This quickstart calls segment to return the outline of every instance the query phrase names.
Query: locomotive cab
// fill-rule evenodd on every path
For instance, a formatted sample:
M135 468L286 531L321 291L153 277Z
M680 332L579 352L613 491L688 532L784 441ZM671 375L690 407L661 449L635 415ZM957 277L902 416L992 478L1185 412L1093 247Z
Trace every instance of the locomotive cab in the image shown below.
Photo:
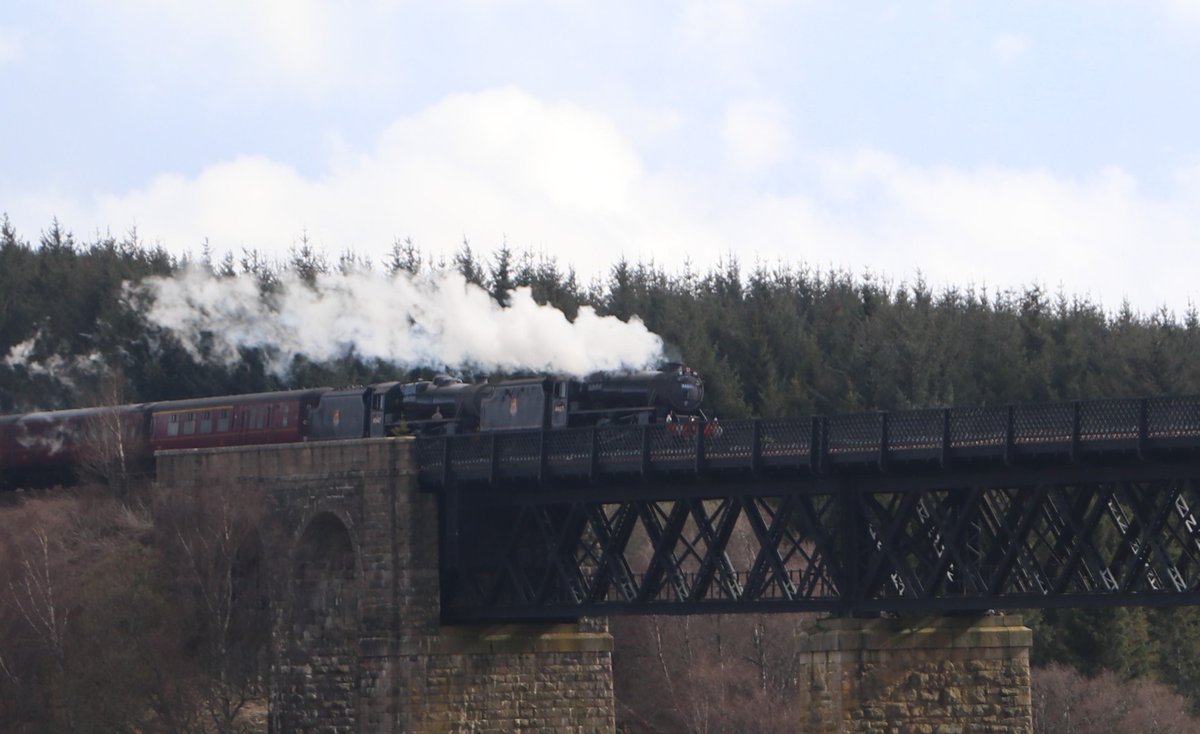
M403 385L397 381L372 385L370 398L368 436L373 437L382 437L392 435L398 435L404 432L406 428L402 425L403 417Z
M550 381L551 401L549 412L548 426L552 429L568 428L569 424L572 381L559 379Z
M401 386L402 398L402 420L410 429L422 434L449 433L478 430L482 411L482 404L494 391L494 387L484 382L469 384L455 378L442 375L431 381L422 381Z

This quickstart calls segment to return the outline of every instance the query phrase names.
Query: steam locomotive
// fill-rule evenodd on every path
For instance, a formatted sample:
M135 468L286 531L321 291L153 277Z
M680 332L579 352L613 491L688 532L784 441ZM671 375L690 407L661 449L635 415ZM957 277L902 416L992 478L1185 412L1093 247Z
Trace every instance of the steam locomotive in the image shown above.
M467 382L448 376L408 383L393 382L343 389L322 388L126 405L122 406L0 416L0 488L71 481L82 467L118 457L127 466L150 468L155 451L410 435L430 435L539 429L559 429L613 423L693 422L702 418L703 382L696 372L680 364L669 364L658 370L616 375L597 375L584 379L543 377Z

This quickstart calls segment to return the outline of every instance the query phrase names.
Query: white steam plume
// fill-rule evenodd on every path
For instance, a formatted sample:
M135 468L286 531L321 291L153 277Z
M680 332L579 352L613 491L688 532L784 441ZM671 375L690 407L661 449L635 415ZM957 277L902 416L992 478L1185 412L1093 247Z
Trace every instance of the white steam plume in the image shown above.
M53 354L40 358L36 356L38 341L44 338L40 329L35 336L13 346L3 358L0 363L11 368L24 368L28 374L45 376L67 387L75 387L75 377L96 373L102 368L104 363L100 354L94 351L88 354L67 358Z
M219 278L200 268L190 268L171 278L151 277L133 288L154 297L147 314L150 321L173 332L193 356L200 357L202 342L215 358L231 363L239 358L239 348L263 348L275 373L283 375L296 355L321 363L350 353L408 367L476 367L490 370L547 372L581 376L595 371L635 369L651 366L661 359L663 342L636 317L627 322L596 314L592 307L581 307L573 323L558 309L537 304L526 287L512 291L508 308L499 306L486 291L452 271L429 277L363 272L319 274L311 288L292 272L281 274L277 292L263 297L253 277Z

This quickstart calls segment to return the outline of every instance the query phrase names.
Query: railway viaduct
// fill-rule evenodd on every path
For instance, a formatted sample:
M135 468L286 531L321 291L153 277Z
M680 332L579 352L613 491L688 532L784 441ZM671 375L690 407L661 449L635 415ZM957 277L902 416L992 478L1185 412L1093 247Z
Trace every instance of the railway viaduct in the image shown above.
M157 478L161 491L201 493L219 488L260 491L270 507L264 535L270 567L273 628L269 723L273 732L614 732L615 726L611 657L613 642L604 618L557 614L557 623L524 613L523 621L446 624L445 553L457 553L458 542L443 536L467 531L441 523L447 501L462 501L453 493L421 489L415 441L399 438L159 453ZM805 666L800 694L808 712L795 731L844 732L1031 732L1029 663L1030 631L1011 615L880 619L844 617L821 623L803 638Z

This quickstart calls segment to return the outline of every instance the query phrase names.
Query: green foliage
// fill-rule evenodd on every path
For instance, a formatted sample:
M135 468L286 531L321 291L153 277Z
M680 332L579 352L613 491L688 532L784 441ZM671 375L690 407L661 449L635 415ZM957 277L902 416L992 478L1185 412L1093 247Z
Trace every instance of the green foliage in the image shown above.
M1083 608L1053 609L1031 615L1030 624L1034 630L1036 642L1032 662L1036 665L1045 665L1053 662L1066 663L1089 675L1095 675L1106 669L1128 678L1150 675L1157 668L1161 650L1156 641L1158 635L1153 633L1151 616L1143 607L1127 608Z
M1156 676L1175 690L1192 698L1192 711L1200 714L1200 698L1195 697L1200 688L1200 608L1190 606L1155 610L1151 616L1154 639L1157 645L1157 664L1155 668Z
M58 390L53 377L68 377L69 366L59 363L84 360L99 354L111 365L135 367L131 376L136 382L141 368L156 357L143 348L138 354L138 344L149 337L143 321L126 307L121 298L125 282L135 282L151 275L166 275L178 268L178 262L159 248L144 248L134 231L121 241L105 235L86 245L80 245L56 220L35 247L20 238L5 217L0 225L0 410L62 407L73 404L78 396L71 391ZM3 364L3 360L16 345L28 344L31 357L55 364L49 375ZM28 395L42 398L31 405Z

